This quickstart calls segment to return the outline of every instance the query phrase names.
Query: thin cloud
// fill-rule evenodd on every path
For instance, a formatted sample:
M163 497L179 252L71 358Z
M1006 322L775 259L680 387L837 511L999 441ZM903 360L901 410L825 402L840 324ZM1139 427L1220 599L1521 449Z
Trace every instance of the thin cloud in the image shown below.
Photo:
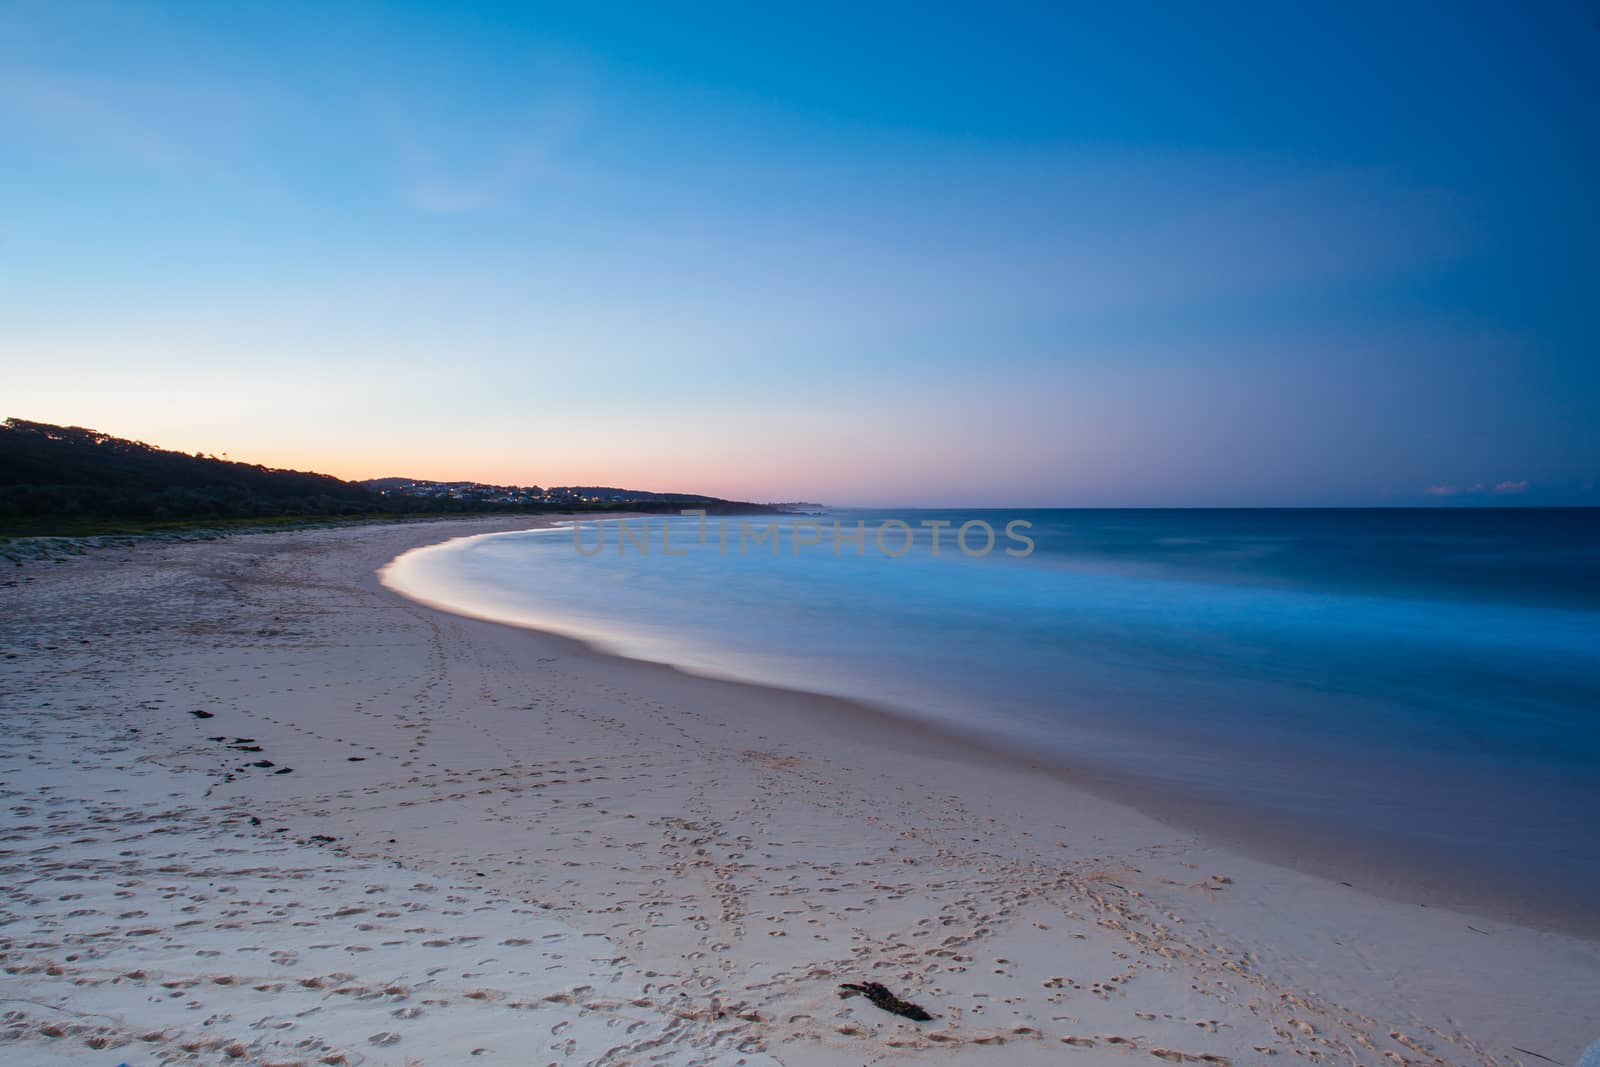
M104 78L51 74L12 68L0 70L0 112L49 136L93 150L106 150L129 158L143 166L166 170L178 168L191 155L161 122L151 116L136 92L130 92L130 87Z
M262 118L262 97L234 79L193 72L100 73L0 63L0 135L12 141L28 140L71 152L96 167L108 166L236 186L247 183L242 168Z
M557 152L581 124L585 111L582 101L571 93L557 92L521 120L515 128L497 137L471 139L451 136L446 132L454 123L436 121L425 127L394 99L379 103L380 122L399 165L401 198L415 209L431 213L449 214L489 210L514 204L523 198L538 181L558 174Z
M1514 481L1508 480L1489 486L1484 483L1477 483L1466 487L1448 484L1435 484L1422 489L1425 496L1444 497L1483 495L1510 495L1527 493L1531 483L1526 479Z

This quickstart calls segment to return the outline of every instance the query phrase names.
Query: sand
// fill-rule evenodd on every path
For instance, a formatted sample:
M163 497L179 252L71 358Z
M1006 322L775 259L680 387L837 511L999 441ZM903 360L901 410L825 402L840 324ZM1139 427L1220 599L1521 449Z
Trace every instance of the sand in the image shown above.
M443 613L384 590L374 572L401 551L452 536L529 526L528 520L467 520L238 536L211 542L106 547L60 562L26 562L0 578L0 1061L7 1064L302 1063L358 1064L1355 1063L1573 1063L1600 1028L1600 944L1582 937L1400 900L1254 858L1084 788L1067 774L993 754L848 703L713 680L599 654L566 639ZM918 1024L838 993L840 983L877 981L936 1016Z

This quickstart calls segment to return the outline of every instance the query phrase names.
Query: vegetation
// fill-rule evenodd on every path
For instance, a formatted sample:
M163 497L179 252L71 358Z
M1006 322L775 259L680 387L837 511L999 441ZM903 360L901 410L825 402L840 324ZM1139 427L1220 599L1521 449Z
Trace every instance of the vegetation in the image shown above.
M315 473L279 469L166 450L88 429L9 419L0 425L0 533L11 535L87 535L162 532L194 527L280 526L333 521L395 519L457 514L520 513L543 511L666 511L681 505L707 506L708 498L665 498L647 493L650 499L555 505L504 504L479 500L385 495L366 486ZM712 500L719 510L765 510L752 506Z

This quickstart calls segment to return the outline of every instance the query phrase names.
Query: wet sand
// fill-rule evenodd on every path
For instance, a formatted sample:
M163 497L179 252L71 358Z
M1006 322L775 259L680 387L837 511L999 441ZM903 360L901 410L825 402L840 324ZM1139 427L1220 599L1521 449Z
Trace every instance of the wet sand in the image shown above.
M243 536L212 542L103 549L68 561L15 567L0 591L0 778L5 814L0 829L0 1057L8 1063L592 1063L1166 1062L1481 1063L1571 1063L1599 1030L1600 946L1591 940L1380 895L1252 858L1079 786L1064 776L840 701L711 680L596 653L566 639L442 613L382 589L374 571L404 549L458 535L528 525L528 521L476 520ZM837 992L841 982L877 981L936 1015L918 1024Z

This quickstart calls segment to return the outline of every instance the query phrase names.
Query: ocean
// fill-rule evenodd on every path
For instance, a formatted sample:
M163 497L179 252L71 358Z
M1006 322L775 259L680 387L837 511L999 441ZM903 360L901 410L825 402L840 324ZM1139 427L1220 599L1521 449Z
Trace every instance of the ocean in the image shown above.
M1347 862L1434 881L1446 900L1491 896L1525 912L1590 908L1600 876L1600 509L1162 510L830 511L817 516L680 517L625 520L583 520L576 529L464 537L401 557L385 578L399 590L473 614L565 633L611 651L707 674L853 698L1055 762L1128 795L1155 798L1159 814L1257 829L1325 867ZM755 538L776 520L775 540Z

